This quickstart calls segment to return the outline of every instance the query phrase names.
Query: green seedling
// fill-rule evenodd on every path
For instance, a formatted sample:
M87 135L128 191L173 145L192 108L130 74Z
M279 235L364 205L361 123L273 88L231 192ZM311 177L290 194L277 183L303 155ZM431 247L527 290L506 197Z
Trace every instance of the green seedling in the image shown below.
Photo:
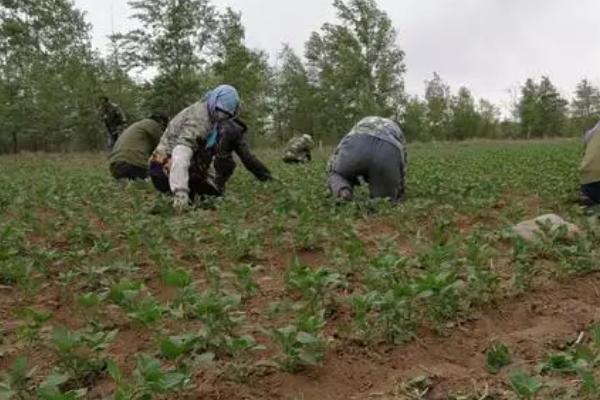
M39 340L39 331L44 324L52 318L52 313L48 312L42 312L29 308L27 308L22 310L18 313L19 317L25 321L25 324L19 327L17 331L17 334L24 339L30 346Z
M250 298L259 292L259 287L253 277L253 273L251 265L242 265L237 267L233 268L232 272L233 272L236 278L236 284L237 288L243 295L244 299Z
M30 387L31 379L35 373L36 367L29 369L27 358L21 357L16 359L10 368L0 374L0 399L6 399L25 400L31 398Z
M588 362L581 358L578 358L576 353L559 352L553 353L547 356L545 361L541 367L541 372L545 373L564 374L574 374L581 370L583 370L588 367Z
M537 394L545 385L541 382L535 378L527 374L521 370L515 370L510 373L509 380L510 385L513 390L521 399L530 400L534 400Z
M489 372L493 374L497 374L501 369L507 366L512 362L510 353L508 349L505 345L501 343L497 343L492 345L488 350L486 354L487 368Z
M345 283L339 274L322 268L314 271L310 267L301 265L297 259L295 259L287 275L286 281L288 286L293 289L297 290L301 293L306 304L306 313L311 314L320 309L330 306L333 301L333 294L337 288L345 286Z
M145 325L149 325L157 321L162 317L163 309L159 302L155 299L150 297L146 297L142 299L135 302L128 307L129 311L128 316L135 320L140 322Z
M127 381L126 378L118 367L112 360L107 362L107 369L110 375L117 384L117 389L114 395L115 400L140 400L151 399L159 395L176 392L184 387L189 382L189 375L178 371L165 371L158 360L146 354L141 354L137 356L136 368L131 377L131 381Z
M176 360L192 351L200 341L201 337L197 334L193 333L188 333L181 335L168 337L161 340L159 345L162 356L172 361Z
M164 284L171 287L180 288L184 288L190 285L192 281L191 275L186 271L179 269L175 269L169 268L162 271L162 277Z
M311 316L307 317L303 317L295 324L289 325L282 328L275 328L271 330L271 335L280 347L283 353L275 360L284 371L295 372L305 367L318 365L323 357L326 346L325 342L319 337L319 333L323 326L323 322L322 317L316 316Z
M232 338L227 338L224 347L227 352L232 358L231 362L228 365L228 373L235 381L243 383L247 381L252 371L250 358L251 352L257 352L265 349L265 347L257 344L255 339L249 335L244 335L244 336Z
M105 360L99 357L99 353L106 349L118 334L116 330L106 332L98 331L71 331L63 327L57 327L53 329L52 337L52 341L56 353L59 359L58 363L60 371L66 373L76 384L80 385L84 382L95 379L105 367Z
M70 378L69 374L62 374L54 370L39 387L37 393L38 398L42 400L72 400L83 399L87 393L87 389L70 390L65 392L59 388L69 382Z

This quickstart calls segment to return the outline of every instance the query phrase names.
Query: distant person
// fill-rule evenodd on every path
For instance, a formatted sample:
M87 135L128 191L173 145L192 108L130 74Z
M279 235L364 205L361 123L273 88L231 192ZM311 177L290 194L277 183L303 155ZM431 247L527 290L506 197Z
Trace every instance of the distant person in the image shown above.
M272 180L269 170L252 155L244 139L245 126L236 119L239 109L240 99L236 89L228 85L220 85L205 96L203 100L197 102L182 111L170 122L150 160L150 176L157 190L174 195L174 207L179 211L183 211L190 206L190 200L197 196L217 196L222 195L225 183L232 173L235 165L230 152L235 151L242 159L244 165L252 171L259 180Z
M585 134L584 140L585 146L585 153L580 167L581 173L581 191L585 205L595 205L600 204L600 121Z
M156 147L168 123L169 119L167 113L157 112L144 119L137 122L130 126L120 135L115 144L109 157L109 168L112 175L115 179L127 179L131 180L140 179L144 179L148 177L148 160L153 151Z
M284 151L283 161L286 163L307 163L312 160L311 151L314 146L313 140L311 136L307 134L300 135L302 136L292 138L288 143Z
M328 171L328 185L333 195L339 200L348 201L353 200L353 190L355 186L360 184L360 177L368 183L371 198L387 198L396 203L401 200L404 194L405 174L405 168L407 161L406 142L400 127L392 120L384 118L371 116L363 119L341 140L329 162Z
M100 113L107 131L107 147L108 151L111 151L117 139L126 127L126 119L124 113L118 105L110 101L108 97L102 96L100 99Z

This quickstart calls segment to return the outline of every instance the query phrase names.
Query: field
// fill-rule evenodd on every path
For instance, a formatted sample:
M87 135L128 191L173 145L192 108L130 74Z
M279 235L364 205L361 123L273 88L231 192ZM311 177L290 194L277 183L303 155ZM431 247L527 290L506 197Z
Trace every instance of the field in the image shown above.
M338 205L328 196L324 186L326 152L318 153L310 166L286 166L272 152L258 152L279 179L278 183L257 183L239 164L224 199L196 204L195 210L182 216L174 215L168 198L158 196L147 181L122 186L110 178L102 155L28 155L0 157L0 381L0 399L154 399L577 399L600 399L600 307L599 238L595 223L576 203L581 145L572 141L418 144L409 149L407 200L397 207L369 202L363 188L356 204ZM562 232L546 232L535 245L514 238L509 229L514 223L552 211L579 225L585 234L569 241Z

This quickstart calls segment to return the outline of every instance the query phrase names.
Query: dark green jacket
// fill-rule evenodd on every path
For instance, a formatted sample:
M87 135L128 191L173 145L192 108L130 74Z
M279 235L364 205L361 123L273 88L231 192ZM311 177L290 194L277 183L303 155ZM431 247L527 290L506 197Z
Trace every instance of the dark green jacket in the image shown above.
M109 158L109 163L124 162L136 166L147 168L148 164L148 160L158 143L166 127L151 119L147 118L135 123L127 128L119 137L115 144L112 152Z

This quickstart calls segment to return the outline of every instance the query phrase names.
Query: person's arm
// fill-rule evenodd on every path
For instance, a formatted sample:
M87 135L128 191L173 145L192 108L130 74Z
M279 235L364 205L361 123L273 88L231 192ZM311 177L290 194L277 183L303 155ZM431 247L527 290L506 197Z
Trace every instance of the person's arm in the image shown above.
M242 162L245 168L251 172L258 180L263 181L267 181L273 179L271 174L268 168L252 153L245 137L245 135L241 135L238 141L237 140L235 151L238 156Z

